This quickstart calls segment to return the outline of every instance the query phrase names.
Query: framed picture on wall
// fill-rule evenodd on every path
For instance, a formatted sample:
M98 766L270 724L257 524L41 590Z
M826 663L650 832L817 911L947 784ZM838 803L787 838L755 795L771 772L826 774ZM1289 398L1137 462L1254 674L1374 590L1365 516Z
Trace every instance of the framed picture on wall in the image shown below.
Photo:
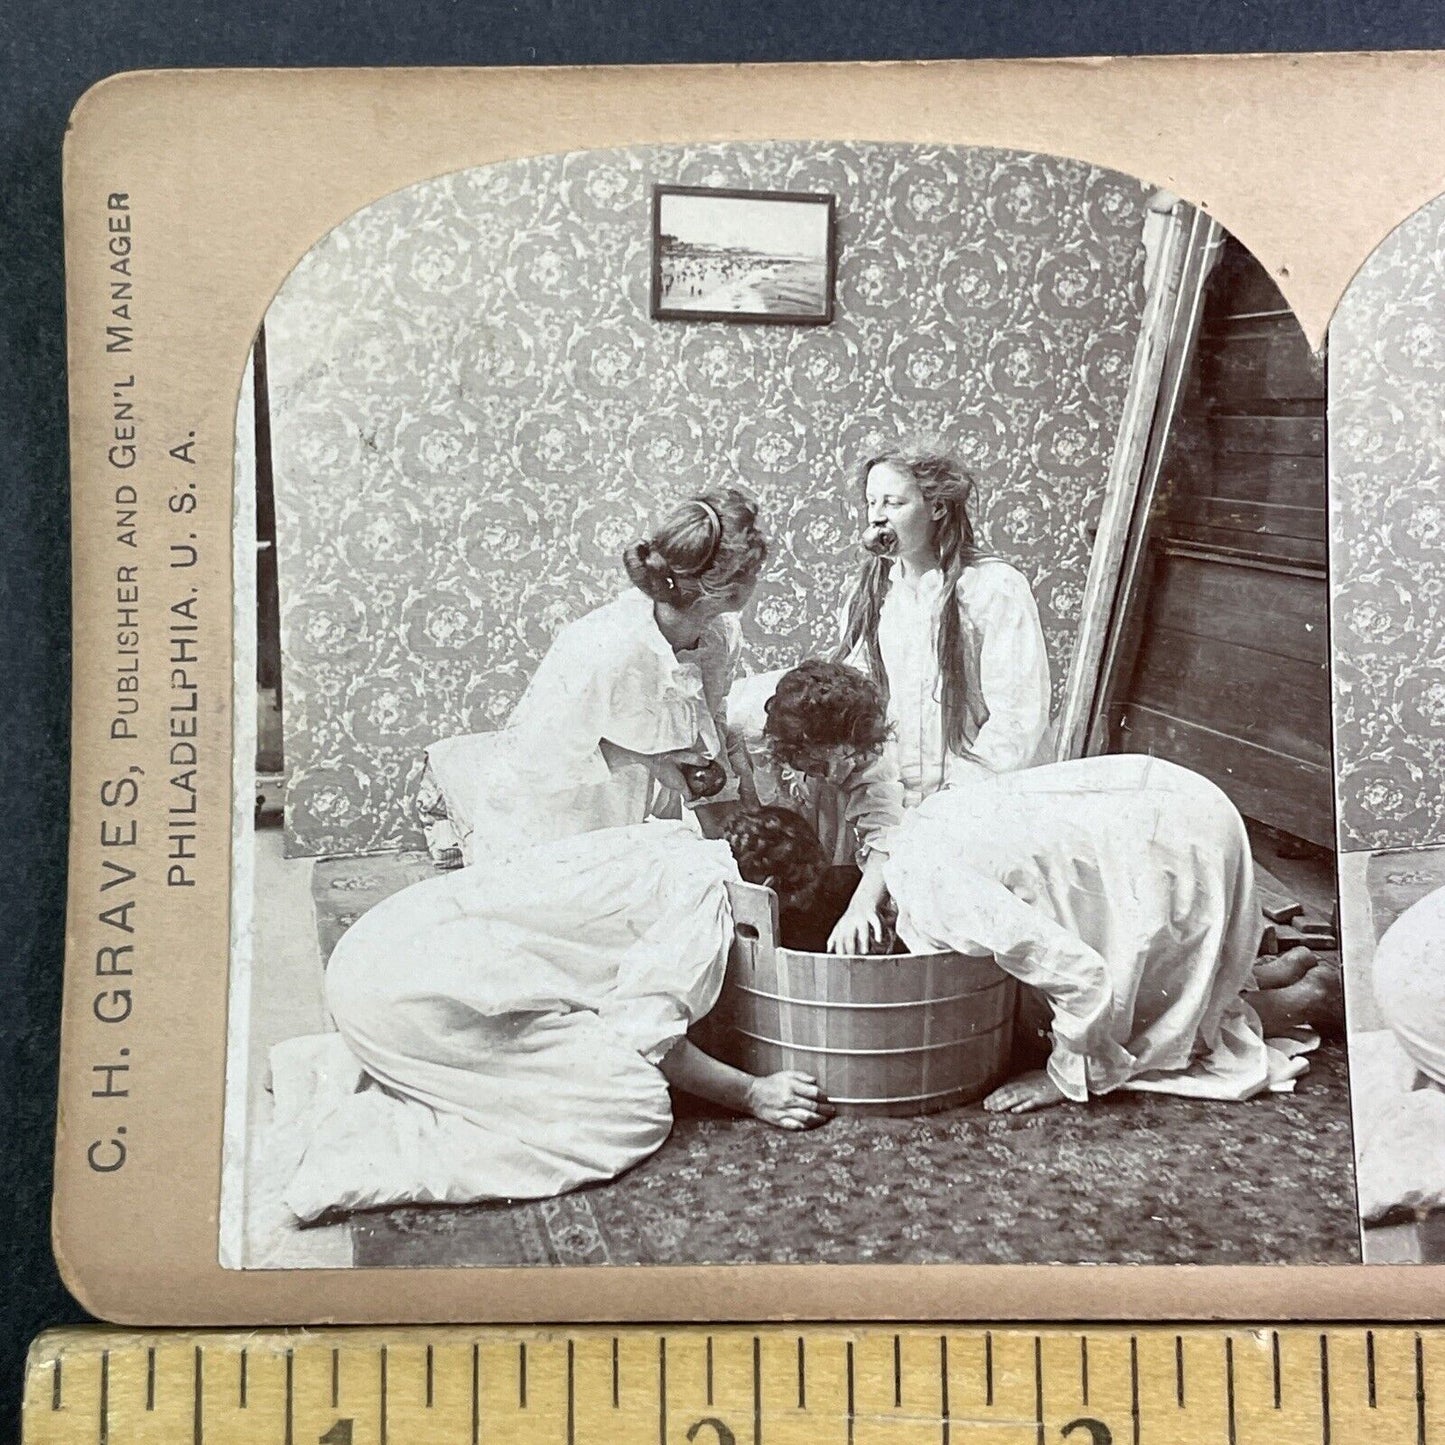
M820 326L832 322L836 260L836 197L826 193L799 193L656 185L653 194L653 253L651 317L658 320L731 321Z

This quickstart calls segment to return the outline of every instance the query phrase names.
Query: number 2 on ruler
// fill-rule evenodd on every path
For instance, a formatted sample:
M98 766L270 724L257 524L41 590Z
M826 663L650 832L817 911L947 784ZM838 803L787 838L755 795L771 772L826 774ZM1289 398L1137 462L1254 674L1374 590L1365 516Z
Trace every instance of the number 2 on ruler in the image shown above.
M352 1445L353 1439L353 1420L349 1418L342 1418L336 1420L327 1432L319 1437L318 1445Z

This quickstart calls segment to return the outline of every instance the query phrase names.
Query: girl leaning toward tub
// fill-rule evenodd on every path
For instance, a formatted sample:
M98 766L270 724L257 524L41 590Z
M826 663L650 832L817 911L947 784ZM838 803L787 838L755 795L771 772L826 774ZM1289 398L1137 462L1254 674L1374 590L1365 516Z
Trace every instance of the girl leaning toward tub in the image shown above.
M337 944L325 973L326 1001L336 1032L283 1042L271 1054L277 1113L303 1146L283 1199L299 1220L316 1220L336 1211L419 1203L545 1198L616 1176L662 1146L673 1124L669 1084L793 1133L823 1125L834 1112L815 1077L790 1069L754 1076L706 1054L686 1036L719 999L732 940L729 888L744 872L771 879L789 912L825 865L821 847L805 838L783 858L765 833L739 823L729 822L723 839L706 839L683 821L656 821L584 832L412 884L365 913Z
M695 810L702 831L715 835L740 788L726 749L725 700L737 663L741 637L738 614L750 601L768 549L752 501L731 489L694 496L676 505L649 535L627 548L621 560L630 584L614 600L561 627L503 730L448 738L427 749L428 780L446 808L444 830L454 836L462 863L593 830L641 823L650 816L679 816L683 805Z
M1027 579L1006 561L988 555L977 545L970 513L976 486L956 460L942 449L923 442L883 447L863 458L857 470L865 523L863 546L869 554L846 602L839 658L865 670L886 694L907 806L958 780L1011 772L1046 760L1051 676L1037 608Z
M984 1106L994 1112L1024 1112L1125 1088L1231 1101L1290 1086L1304 1066L1288 1036L1294 1029L1331 1027L1339 1012L1340 977L1303 948L1283 959L1257 960L1261 925L1248 840L1240 815L1223 792L1203 777L1163 760L1139 755L1104 755L972 781L941 790L907 813L894 833L883 876L897 908L897 932L908 951L992 955L1000 968L1039 994L1050 1013L1052 1049L1045 1069L1020 1073L989 1095ZM766 826L736 858L745 881L781 885L780 925L813 907L825 880L825 859L799 842L808 825L794 814L791 824Z
M791 944L802 949L853 954L888 951L883 868L887 854L887 839L903 816L903 793L881 692L874 682L856 669L835 661L808 659L789 670L739 679L728 699L728 725L747 757L758 802L790 810L804 819L820 840L830 865L827 888L805 925L800 917L790 921L795 930L805 928L810 941Z

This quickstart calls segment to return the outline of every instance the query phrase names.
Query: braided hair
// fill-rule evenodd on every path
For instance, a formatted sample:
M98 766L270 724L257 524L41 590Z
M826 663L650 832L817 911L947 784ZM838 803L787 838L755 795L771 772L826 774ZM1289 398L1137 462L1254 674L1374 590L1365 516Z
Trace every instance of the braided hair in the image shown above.
M798 813L778 806L759 806L737 810L724 826L723 835L731 849L743 880L759 885L770 880L783 912L801 911L809 906L828 870L829 860L814 830Z

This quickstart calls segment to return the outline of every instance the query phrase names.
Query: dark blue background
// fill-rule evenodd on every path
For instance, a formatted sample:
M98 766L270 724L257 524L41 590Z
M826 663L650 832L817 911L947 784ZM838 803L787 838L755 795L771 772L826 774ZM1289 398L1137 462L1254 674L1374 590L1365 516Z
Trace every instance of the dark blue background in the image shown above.
M1445 47L1445 8L1435 0L1037 0L899 0L895 3L790 3L786 0L690 0L652 5L614 0L405 0L254 0L234 10L200 0L109 0L102 4L10 0L0 13L0 690L5 701L0 767L4 859L0 877L0 1281L0 1440L16 1437L23 1352L39 1329L84 1318L55 1276L49 1249L49 1196L65 884L69 660L68 498L59 145L68 111L88 85L110 73L134 68L236 66L490 65L1024 56Z

